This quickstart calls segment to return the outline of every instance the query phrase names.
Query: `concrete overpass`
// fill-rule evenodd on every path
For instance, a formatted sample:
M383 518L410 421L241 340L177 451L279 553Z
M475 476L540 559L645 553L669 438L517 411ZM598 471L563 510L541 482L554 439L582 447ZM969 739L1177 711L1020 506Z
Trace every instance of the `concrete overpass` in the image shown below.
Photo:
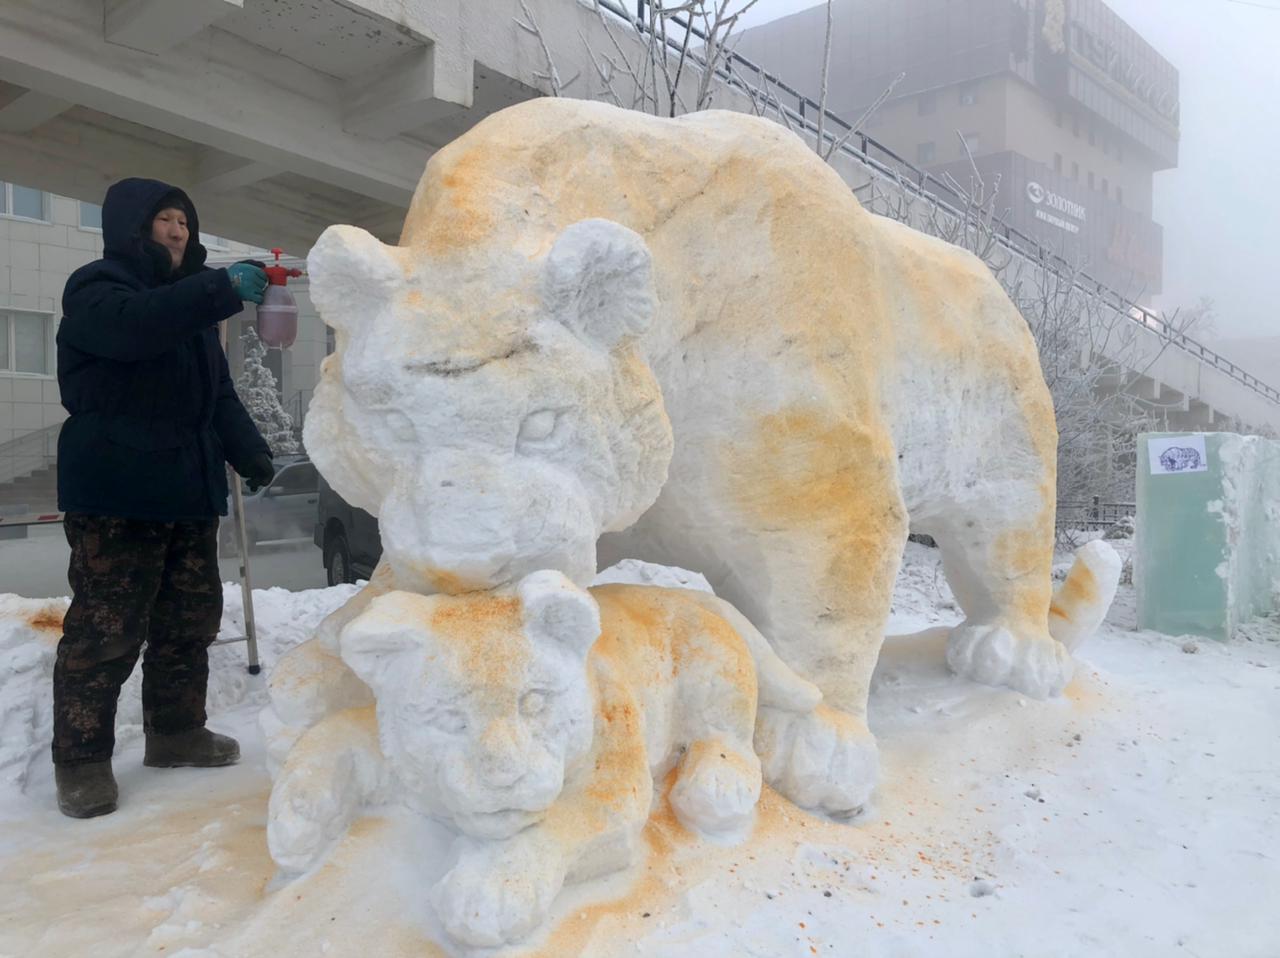
M0 6L0 178L99 203L108 183L124 175L152 176L186 185L199 206L206 231L303 254L325 225L352 222L392 241L429 155L492 111L538 94L530 82L540 67L538 42L514 24L519 4L448 0L8 0ZM598 28L591 10L564 0L530 0L536 16L565 30Z
M434 151L495 110L539 94L547 68L540 40L518 26L519 0L8 0L0 6L0 178L98 203L109 183L127 174L152 176L185 185L197 201L206 231L303 255L325 225L353 222L393 242L425 162ZM1117 301L1116 308L1130 314L1140 341L1139 390L1168 410L1170 428L1216 428L1231 418L1280 431L1280 393L1190 341L1173 341L1156 319ZM579 74L567 93L598 98L604 91L586 52L613 46L589 0L526 0L563 72ZM909 164L890 161L864 136L836 155L834 165L855 189L875 179L888 188L927 193L939 184L900 175ZM818 104L775 79L767 87L793 127L813 129ZM724 88L718 105L748 110L748 97ZM624 24L617 23L614 36L639 48ZM831 117L826 129L840 133L839 118ZM737 72L751 81L749 64Z

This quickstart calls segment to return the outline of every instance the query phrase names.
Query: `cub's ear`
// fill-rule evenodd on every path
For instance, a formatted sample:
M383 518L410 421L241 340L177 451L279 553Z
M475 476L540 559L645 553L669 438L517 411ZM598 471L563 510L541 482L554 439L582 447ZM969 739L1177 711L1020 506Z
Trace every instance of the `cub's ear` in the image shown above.
M559 571L540 571L529 574L519 583L518 594L522 604L525 629L532 639L560 643L584 660L601 631L598 605L590 594L579 588Z
M333 225L324 230L307 257L310 295L323 320L332 327L350 332L366 318L385 309L405 282L396 247L387 246L363 229L347 225Z
M581 338L611 350L626 338L642 334L649 328L656 308L656 297L653 286L651 255L642 237L624 226L605 219L587 219L569 226L558 236L544 264L543 287L544 302L553 316Z
M339 634L339 650L342 660L376 693L386 687L391 679L402 672L406 654L422 653L426 644L429 611L421 607L429 602L427 597L400 592L392 592L374 599L369 608L346 625Z

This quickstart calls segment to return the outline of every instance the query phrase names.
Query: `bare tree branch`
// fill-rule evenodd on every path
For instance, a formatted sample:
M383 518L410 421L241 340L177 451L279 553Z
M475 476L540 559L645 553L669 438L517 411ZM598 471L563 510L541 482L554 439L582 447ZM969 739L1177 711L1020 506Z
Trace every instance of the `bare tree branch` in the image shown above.
M824 152L824 131L827 106L833 25L833 17L832 0L826 0L826 12L824 47L821 70L821 87L815 144L815 151L826 160L830 158L830 151Z
M549 81L552 95L559 97L563 88L555 63L544 36L525 0L520 0L521 9L528 21L527 23L514 17L514 21L519 27L537 38L548 67L546 73L536 75Z
M868 121L892 95L893 91L905 77L906 73L902 71L859 117L848 131L832 143L823 158L829 161L834 154L840 151L851 138L862 130Z

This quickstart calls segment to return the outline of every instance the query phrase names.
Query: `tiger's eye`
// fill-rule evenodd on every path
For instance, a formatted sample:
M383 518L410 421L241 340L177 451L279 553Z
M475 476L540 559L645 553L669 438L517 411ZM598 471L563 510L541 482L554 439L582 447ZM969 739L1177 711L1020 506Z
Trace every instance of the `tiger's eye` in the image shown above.
M466 731L468 723L465 714L458 710L453 709L434 715L431 722L436 728L448 734L459 734Z
M525 418L520 427L519 440L523 442L537 442L547 439L554 431L559 415L556 410L545 409L530 414Z
M535 690L527 693L522 697L520 704L521 714L527 717L535 717L544 711L548 702L548 695L544 692Z

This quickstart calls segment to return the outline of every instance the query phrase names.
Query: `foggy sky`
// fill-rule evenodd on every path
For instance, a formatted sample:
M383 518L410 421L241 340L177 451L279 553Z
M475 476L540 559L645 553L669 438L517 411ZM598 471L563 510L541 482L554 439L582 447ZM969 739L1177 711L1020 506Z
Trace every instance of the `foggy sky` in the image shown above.
M1181 133L1179 167L1155 176L1155 218L1164 228L1164 292L1155 302L1162 308L1194 304L1202 295L1214 299L1221 336L1280 335L1280 168L1280 0L1249 0L1268 9L1229 0L1104 0L1180 71ZM744 18L747 27L817 5L820 0L761 0Z

